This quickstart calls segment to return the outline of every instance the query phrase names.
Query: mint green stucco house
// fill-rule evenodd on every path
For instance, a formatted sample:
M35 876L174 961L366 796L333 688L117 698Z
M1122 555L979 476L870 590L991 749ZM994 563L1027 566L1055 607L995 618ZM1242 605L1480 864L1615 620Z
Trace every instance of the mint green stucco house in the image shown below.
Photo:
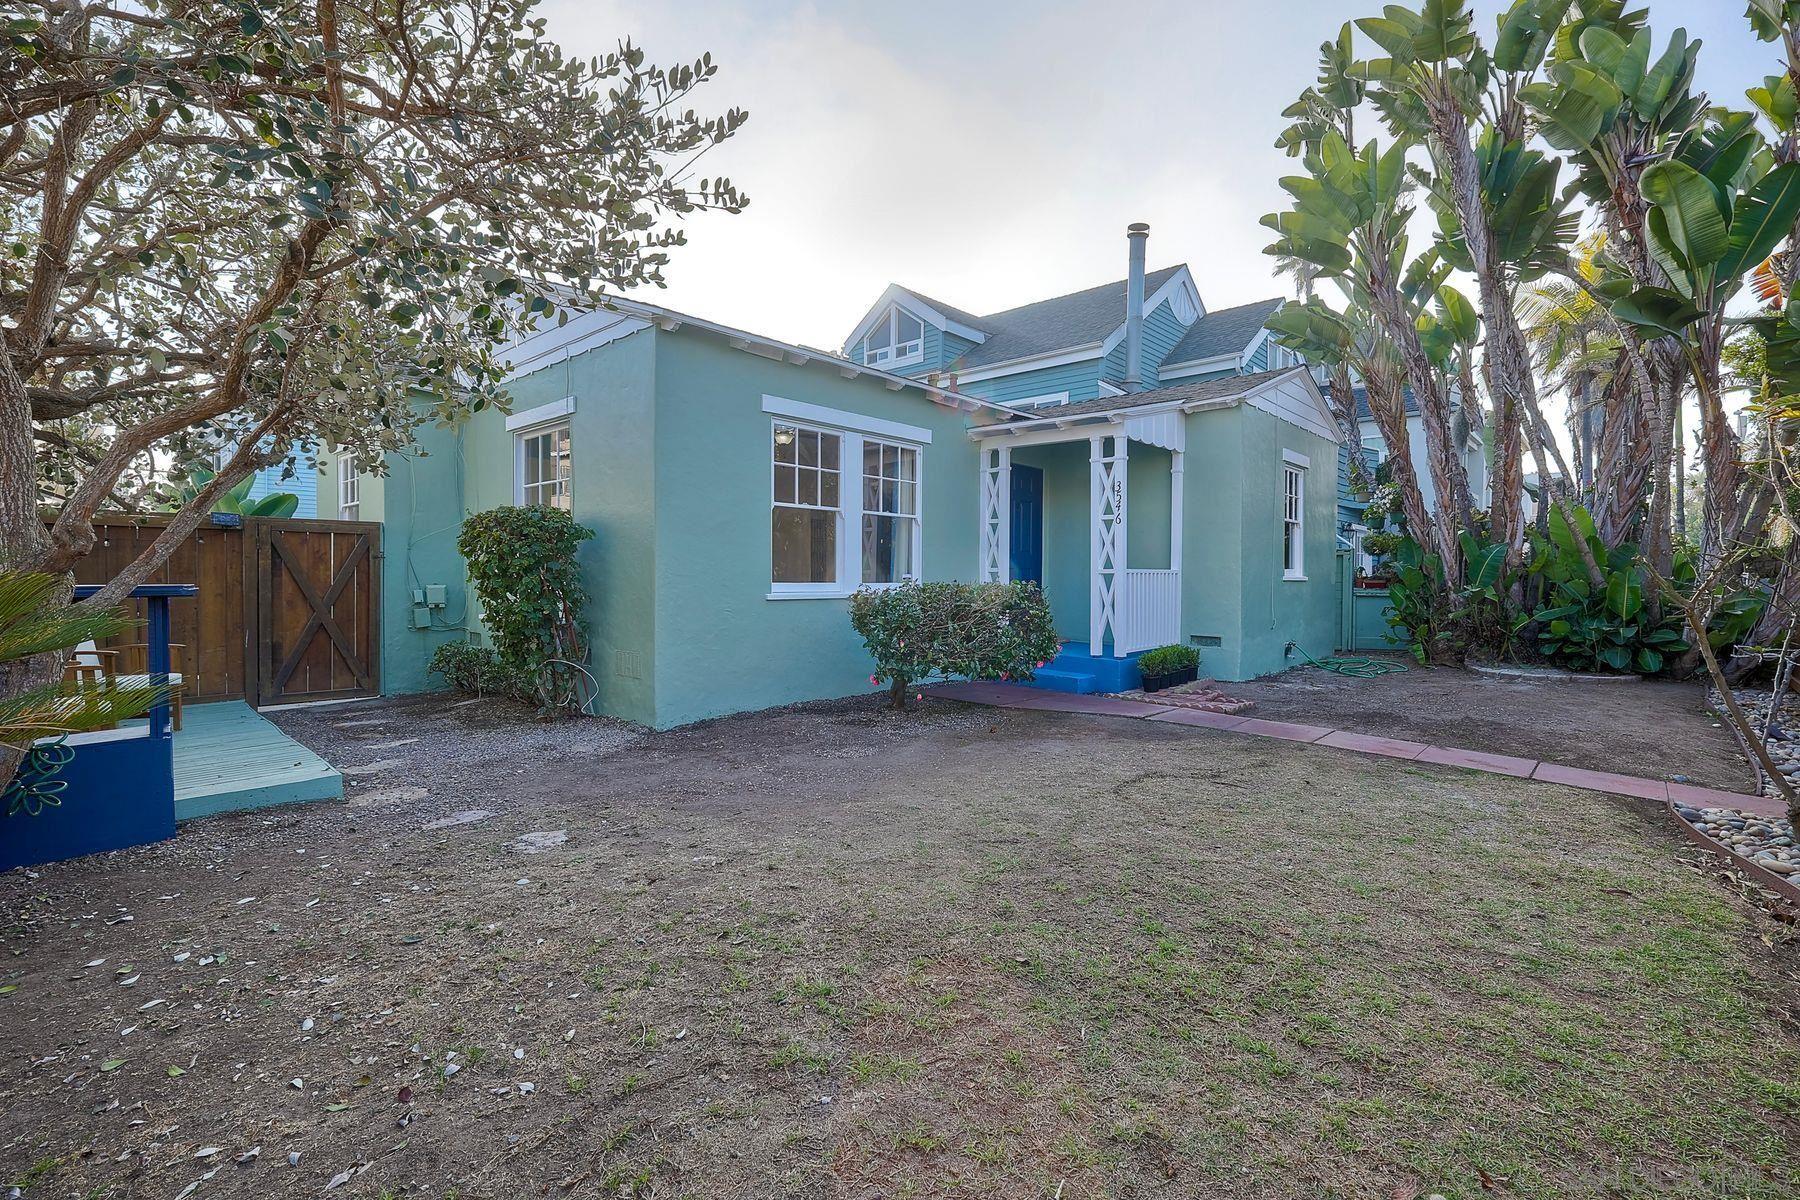
M1138 650L1177 641L1199 646L1204 673L1235 680L1292 666L1290 642L1317 656L1332 651L1337 628L1336 433L1310 371L1276 357L1260 327L1275 302L1209 314L1185 265L1146 274L1141 229L1133 227L1127 279L1004 313L978 317L898 287L888 289L835 353L809 349L626 298L510 346L512 413L478 413L456 427L427 430L417 451L390 457L385 475L343 479L329 462L319 494L384 525L382 677L390 693L429 689L428 658L444 641L484 636L454 545L464 515L507 503L559 504L597 535L584 548L597 711L662 728L722 714L868 691L869 661L847 620L846 597L857 588L922 579L1035 578L1044 585L1067 647L1043 682L1080 691L1115 686Z

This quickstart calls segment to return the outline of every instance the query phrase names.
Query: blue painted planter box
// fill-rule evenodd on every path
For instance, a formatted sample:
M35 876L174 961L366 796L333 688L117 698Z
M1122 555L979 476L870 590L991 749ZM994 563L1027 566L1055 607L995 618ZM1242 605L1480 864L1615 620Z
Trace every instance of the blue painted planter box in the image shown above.
M67 741L76 754L57 776L68 783L55 806L43 808L37 815L0 813L0 870L36 865L163 840L175 835L172 742L168 737L155 737L143 726L71 736Z

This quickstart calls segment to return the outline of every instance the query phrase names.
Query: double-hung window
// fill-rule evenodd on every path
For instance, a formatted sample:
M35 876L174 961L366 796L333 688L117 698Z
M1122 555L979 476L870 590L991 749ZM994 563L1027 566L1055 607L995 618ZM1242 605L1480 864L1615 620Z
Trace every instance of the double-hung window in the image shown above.
M569 511L571 506L572 453L570 423L564 420L519 431L516 435L515 501L520 505L554 507Z
M918 577L916 568L919 538L918 475L919 449L865 437L863 441L862 552L862 584L896 584Z
M1283 465L1283 501L1282 536L1283 578L1289 580L1304 580L1304 544L1305 466L1288 460Z
M359 519L360 509L360 480L353 456L349 454L344 454L338 458L338 495L340 519L353 521Z
M893 585L919 578L921 550L921 447L869 433L815 426L778 415L771 421L771 596L843 596L861 586Z
M778 418L773 425L772 581L776 591L831 593L840 589L843 435L782 422Z
M866 338L864 352L865 365L885 367L899 366L923 360L923 321L897 306L890 308Z

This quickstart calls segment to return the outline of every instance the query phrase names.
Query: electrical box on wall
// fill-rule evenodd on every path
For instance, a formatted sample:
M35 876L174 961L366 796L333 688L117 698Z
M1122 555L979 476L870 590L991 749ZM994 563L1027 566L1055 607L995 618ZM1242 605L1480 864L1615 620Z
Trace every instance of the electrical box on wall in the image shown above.
M444 608L447 604L447 586L440 584L427 584L424 590L425 594L424 603L430 608Z
M431 625L431 614L429 609L424 607L413 607L412 612L412 627L416 629L429 629Z
M425 604L425 593L423 588L413 588L411 591L411 603L416 606L421 606Z

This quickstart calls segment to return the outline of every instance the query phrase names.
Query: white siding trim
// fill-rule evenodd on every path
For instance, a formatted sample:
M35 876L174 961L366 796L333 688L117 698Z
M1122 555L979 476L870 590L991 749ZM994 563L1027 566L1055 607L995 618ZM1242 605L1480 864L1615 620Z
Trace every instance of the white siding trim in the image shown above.
M537 330L501 349L500 356L506 363L508 381L576 356L649 327L649 322L636 316L610 308L593 308L570 317L566 323Z
M923 444L931 444L932 430L903 423L764 394L762 398L762 410L769 414Z
M569 416L575 409L575 396L569 396L553 402L509 415L505 420L505 428L509 433Z
M1243 396L1244 402L1335 443L1343 440L1306 368L1296 367Z
M1083 346L1025 357L971 370L957 372L958 383L982 381L1049 367L1103 359L1106 352L1102 343L1092 343Z

